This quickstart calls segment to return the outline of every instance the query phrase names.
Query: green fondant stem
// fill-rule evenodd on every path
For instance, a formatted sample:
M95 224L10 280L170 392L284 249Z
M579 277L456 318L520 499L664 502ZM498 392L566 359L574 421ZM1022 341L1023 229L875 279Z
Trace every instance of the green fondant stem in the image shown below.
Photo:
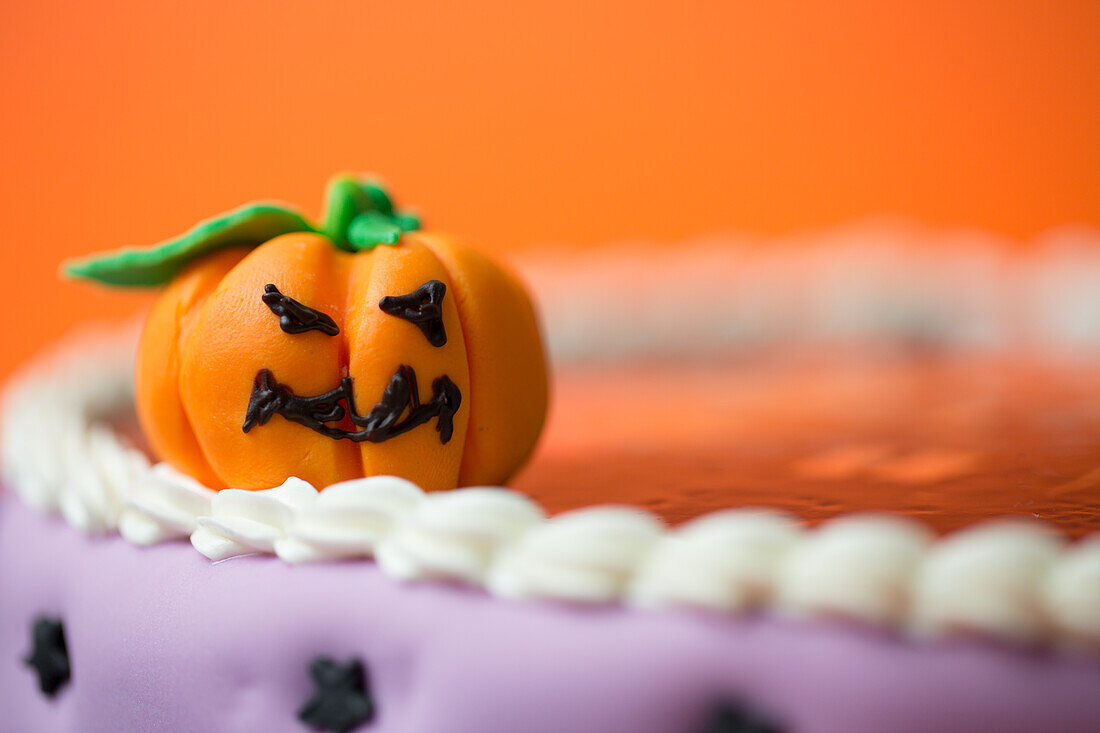
M419 218L410 212L395 211L391 198L382 185L375 181L345 176L337 176L330 182L326 195L326 206L321 229L339 248L349 251L361 251L382 244L396 244L402 231L411 231L419 228Z

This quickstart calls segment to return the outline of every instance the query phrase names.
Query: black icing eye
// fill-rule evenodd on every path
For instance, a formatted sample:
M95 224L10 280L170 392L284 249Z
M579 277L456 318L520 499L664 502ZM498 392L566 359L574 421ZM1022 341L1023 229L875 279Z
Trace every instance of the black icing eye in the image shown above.
M704 723L702 727L698 729L698 733L785 733L785 729L768 717L740 702L725 700L714 705Z
M437 280L429 280L414 291L404 295L383 297L379 302L379 307L383 312L406 320L418 326L433 347L445 346L447 340L442 317L442 303L446 290L445 284Z
M331 336L339 334L339 328L331 317L282 294L275 285L270 283L265 286L262 300L280 320L280 327L286 333L297 334L312 330L317 330Z
M303 723L319 730L346 733L374 718L375 709L367 685L366 674L362 663L355 658L342 665L327 657L320 656L311 661L309 672L314 684L314 693L299 710L298 717Z
M42 616L36 619L32 628L32 651L23 661L36 671L41 692L52 699L69 681L71 676L70 665L63 625L60 619L54 619Z

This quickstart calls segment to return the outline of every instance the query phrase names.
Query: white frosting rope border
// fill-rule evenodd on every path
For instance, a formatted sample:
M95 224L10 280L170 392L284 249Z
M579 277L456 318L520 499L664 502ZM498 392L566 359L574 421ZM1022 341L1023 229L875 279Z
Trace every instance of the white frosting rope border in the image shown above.
M5 395L0 453L4 482L35 510L60 513L73 526L90 533L118 533L140 546L186 538L211 561L263 552L293 563L341 558L375 558L381 570L399 579L462 581L504 598L591 603L622 602L644 608L693 608L728 613L766 609L796 617L839 617L922 636L978 635L1029 644L1052 643L1067 648L1100 651L1100 532L1071 544L1040 522L992 521L937 539L920 522L896 516L852 514L806 530L791 517L770 510L738 509L716 512L670 530L654 516L634 507L596 506L547 518L536 502L507 488L483 487L428 493L402 478L379 476L344 482L319 490L297 478L265 491L211 490L163 464L154 465L96 417L131 405L133 333L91 333L32 365L26 375L13 381Z

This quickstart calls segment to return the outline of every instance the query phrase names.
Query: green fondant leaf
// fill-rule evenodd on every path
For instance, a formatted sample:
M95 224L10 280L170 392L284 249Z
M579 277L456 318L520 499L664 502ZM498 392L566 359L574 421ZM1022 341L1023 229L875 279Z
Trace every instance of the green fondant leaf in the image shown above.
M392 217L386 216L378 212L368 211L357 216L351 223L347 231L347 240L353 251L362 251L371 249L380 244L396 244L400 238L401 230L394 221Z
M285 233L315 230L304 217L283 205L267 203L252 203L202 222L182 235L149 248L130 247L65 263L62 271L67 276L94 280L111 285L135 287L149 287L166 283L188 264L206 255L225 248L248 245L256 246Z
M89 279L111 285L135 287L155 286L168 282L189 263L221 249L236 246L256 246L281 234L303 231L324 233L338 248L351 252L367 250L381 244L397 244L403 231L420 229L420 218L412 211L397 211L386 189L379 182L340 174L330 182L326 195L325 210L320 228L314 228L302 215L282 205L267 203L253 203L202 222L180 236L150 248L126 248L65 263L62 270L69 277Z

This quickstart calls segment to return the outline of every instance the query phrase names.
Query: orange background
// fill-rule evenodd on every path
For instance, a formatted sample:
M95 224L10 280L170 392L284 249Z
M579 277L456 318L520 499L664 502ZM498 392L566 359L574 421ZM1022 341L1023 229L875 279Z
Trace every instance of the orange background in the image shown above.
M21 0L0 8L0 161L4 174L0 204L5 230L0 271L6 334L0 376L81 318L131 313L145 297L56 282L56 265L65 256L162 239L206 216L254 198L282 198L317 213L324 180L339 168L383 172L403 201L419 206L430 225L464 233L495 251L549 244L574 248L638 236L671 243L694 234L726 230L766 233L827 226L874 214L898 214L936 225L981 227L1023 242L1053 224L1100 224L1100 2L995 2L846 0L755 2L522 2L503 0L284 3L271 0L83 3Z

